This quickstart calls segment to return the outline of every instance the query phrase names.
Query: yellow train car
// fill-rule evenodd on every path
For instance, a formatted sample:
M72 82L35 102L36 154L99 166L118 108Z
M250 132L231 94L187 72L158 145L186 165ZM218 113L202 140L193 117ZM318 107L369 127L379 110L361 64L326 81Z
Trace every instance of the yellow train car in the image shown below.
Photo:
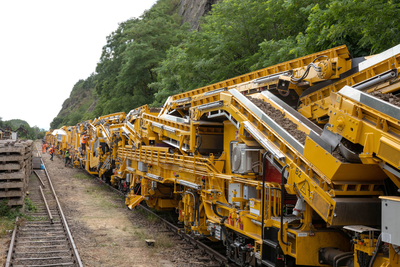
M126 113L111 114L64 129L67 133L60 145L75 151L78 165L126 193L126 206L133 208L143 201L151 208L176 212L178 220L183 224L185 233L224 244L230 261L242 266L400 266L400 217L400 163L400 108L392 94L400 93L399 73L400 45L367 59L353 60L345 46L340 46L187 92L169 97L162 109L155 109L143 106Z

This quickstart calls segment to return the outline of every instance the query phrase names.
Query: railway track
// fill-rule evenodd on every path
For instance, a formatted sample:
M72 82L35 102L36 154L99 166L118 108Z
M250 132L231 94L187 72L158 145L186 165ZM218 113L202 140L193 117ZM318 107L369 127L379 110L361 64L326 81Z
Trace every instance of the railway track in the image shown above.
M140 204L137 207L159 219L166 228L175 235L179 237L180 239L184 240L195 249L200 249L204 253L208 255L210 261L214 261L219 263L217 265L213 264L206 265L208 264L204 263L204 265L209 267L213 266L217 266L236 267L237 265L233 263L229 262L228 258L223 255L216 250L212 248L204 242L196 239L191 236L184 233L183 229L170 222L164 218L155 213L144 205ZM94 177L100 183L107 186L109 189L122 196L125 196L125 194L117 189L106 183L100 178L92 175L90 176Z
M15 267L24 266L39 267L62 266L83 266L67 223L57 196L52 184L50 177L45 167L44 170L34 171L38 178L38 180L30 182L29 195L34 207L31 211L25 213L29 216L29 220L17 219L11 240L5 267Z

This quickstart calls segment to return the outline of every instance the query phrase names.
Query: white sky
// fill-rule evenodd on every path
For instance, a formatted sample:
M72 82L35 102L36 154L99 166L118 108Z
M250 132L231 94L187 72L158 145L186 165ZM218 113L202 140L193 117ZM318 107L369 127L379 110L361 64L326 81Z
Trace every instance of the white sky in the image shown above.
M157 0L116 0L112 1L96 0L72 0L66 1L44 0L26 0L14 1L0 0L0 116L3 120L20 119L27 121L31 127L36 126L47 129L50 127L50 123L60 110L65 99L69 97L73 85L80 79L86 79L95 69L101 55L102 48L106 43L106 37L118 28L118 23L125 21L130 18L139 17L143 12L154 4Z

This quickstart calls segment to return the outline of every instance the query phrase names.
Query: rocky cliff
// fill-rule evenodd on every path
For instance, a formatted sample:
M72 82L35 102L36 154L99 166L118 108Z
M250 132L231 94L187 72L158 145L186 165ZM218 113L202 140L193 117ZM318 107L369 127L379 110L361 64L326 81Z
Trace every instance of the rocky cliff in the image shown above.
M212 5L222 0L180 0L180 5L179 14L182 15L183 19L183 23L188 22L191 26L191 30L195 30L199 29L199 25L200 23L199 19L206 14L212 9Z

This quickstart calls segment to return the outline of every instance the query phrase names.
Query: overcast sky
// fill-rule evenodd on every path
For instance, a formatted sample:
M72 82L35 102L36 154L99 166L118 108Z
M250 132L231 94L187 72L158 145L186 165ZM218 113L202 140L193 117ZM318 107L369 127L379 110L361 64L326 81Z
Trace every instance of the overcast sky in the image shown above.
M117 0L111 1L95 0L72 0L66 1L44 0L27 0L11 1L0 1L0 32L1 36L0 47L0 116L3 120L22 119L28 122L32 126L48 129L53 118L57 116L65 99L68 98L74 84L80 79L85 79L94 71L101 55L102 48L106 43L106 37L118 28L118 23L125 21L130 18L139 17L143 12L154 4L157 0Z

